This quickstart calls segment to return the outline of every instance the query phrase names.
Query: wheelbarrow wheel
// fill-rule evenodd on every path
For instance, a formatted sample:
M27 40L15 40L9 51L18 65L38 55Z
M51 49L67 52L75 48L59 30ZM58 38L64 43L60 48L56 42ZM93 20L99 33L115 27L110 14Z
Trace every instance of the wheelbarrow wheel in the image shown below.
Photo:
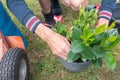
M20 48L10 48L4 55L2 58L0 65L0 80L28 80L29 65L29 63L27 55L25 51L26 50L24 50Z

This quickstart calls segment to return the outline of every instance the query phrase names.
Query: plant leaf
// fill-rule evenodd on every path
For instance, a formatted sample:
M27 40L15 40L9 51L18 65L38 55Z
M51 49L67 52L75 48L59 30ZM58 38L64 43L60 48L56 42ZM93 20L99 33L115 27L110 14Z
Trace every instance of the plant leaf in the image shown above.
M97 58L96 60L92 60L92 64L93 63L95 67L100 68L102 65L102 58Z
M95 55L93 53L91 48L90 47L86 47L85 51L81 54L82 58L88 60L95 60Z
M94 33L97 34L103 33L105 31L106 25L107 24L104 24L102 25L97 28L96 28Z
M116 66L116 61L112 54L110 53L106 53L104 56L104 62L105 62L107 67L112 70L114 70Z
M76 28L73 28L72 33L72 39L75 40L81 40L80 37L80 36L82 33L82 31L78 28L74 27Z
M71 45L71 49L73 53L80 53L85 50L85 47L83 43L76 40L74 40Z
M81 36L82 39L85 40L87 39L89 33L90 34L91 33L90 30L89 26L85 26L87 27L84 27L83 34Z
M120 41L120 37L118 35L118 37L114 42L110 43L108 47L106 48L110 50L114 48Z
M94 36L94 42L92 43L96 43L102 40L103 39L105 34L103 33L99 34L98 34Z
M104 38L102 39L100 44L104 46L108 46L107 47L111 44L113 43L109 42L108 43L108 39L112 36L114 36L118 37L118 33L117 29L113 28L114 29L106 30L105 33Z
M94 15L95 11L95 9L91 9L89 13L88 18L90 18Z
M95 54L97 58L102 57L104 56L105 52L105 51L102 47L98 46L94 46L92 50L94 54L94 56Z
M65 30L67 30L64 25L60 22L57 22L57 26L56 29L57 33L58 33L66 37L66 35L67 31Z
M90 29L89 25L87 25L84 27L83 34L83 35L87 37L90 32L91 32Z
M105 32L107 36L106 35L107 40L110 36L118 36L118 32L116 28L113 28L109 30L105 30L107 31Z
M81 19L81 17L85 11L85 8L80 8L79 16Z
M94 16L90 19L94 19L92 20L96 21L98 17L98 14L96 12L92 15ZM96 22L92 23L95 24L95 23Z
M107 41L110 42L114 42L117 38L117 36L110 36Z
M93 38L94 34L95 33L91 33L93 32L91 31L89 26L86 26L83 31L83 33L80 37L84 42L83 43L88 46L90 45L88 44L92 44L90 43L94 41L94 36Z
M68 54L67 58L68 62L73 62L79 59L80 57L80 52L79 54L73 53L71 50Z
M115 22L113 22L108 28L108 30L114 28L115 26Z

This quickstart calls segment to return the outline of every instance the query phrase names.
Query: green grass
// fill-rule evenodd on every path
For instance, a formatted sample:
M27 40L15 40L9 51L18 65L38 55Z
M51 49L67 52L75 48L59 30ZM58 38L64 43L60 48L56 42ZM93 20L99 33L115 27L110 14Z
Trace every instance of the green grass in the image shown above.
M81 72L77 73L72 73L65 70L58 60L56 56L52 54L49 48L46 43L39 38L39 37L34 34L33 34L26 29L10 12L11 11L8 11L10 14L12 18L16 24L22 31L23 33L26 37L29 43L29 47L27 48L28 58L29 56L30 71L29 80L120 80L120 64L119 60L118 63L117 68L113 71L109 71L103 64L103 67L99 69L98 69L91 65L89 68ZM63 17L65 21L66 26L72 25L73 22L71 21L75 18L77 18L77 13L72 11L71 9L66 7L62 5L63 15ZM43 21L44 21L43 15L42 15L40 6L39 5L37 0L26 0L27 3L29 7L34 13L35 15ZM100 0L90 0L90 4L94 5L100 2ZM120 52L120 49L117 49L117 52ZM3 4L4 2L4 6L5 5L5 1L4 0Z

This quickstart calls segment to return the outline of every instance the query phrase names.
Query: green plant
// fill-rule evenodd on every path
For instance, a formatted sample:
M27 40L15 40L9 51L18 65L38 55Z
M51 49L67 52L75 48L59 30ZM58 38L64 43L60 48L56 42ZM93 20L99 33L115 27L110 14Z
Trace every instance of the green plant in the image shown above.
M88 60L92 62L95 66L99 67L103 66L102 65L103 60L109 69L110 68L112 71L116 66L116 62L115 55L119 56L117 55L120 55L115 53L114 52L113 48L118 44L120 40L117 29L115 27L114 29L115 23L115 22L111 24L108 28L106 28L106 24L104 24L100 26L97 28L95 28L95 24L97 19L97 14L95 9L93 9L89 12L87 9L81 8L80 10L79 17L76 21L75 19L74 22L73 26L69 28L65 27L62 23L58 22L57 23L57 28L53 30L55 31L66 37L71 43L71 49L68 55L68 58L67 58L69 62L73 62L78 60L80 59L82 61L86 61Z

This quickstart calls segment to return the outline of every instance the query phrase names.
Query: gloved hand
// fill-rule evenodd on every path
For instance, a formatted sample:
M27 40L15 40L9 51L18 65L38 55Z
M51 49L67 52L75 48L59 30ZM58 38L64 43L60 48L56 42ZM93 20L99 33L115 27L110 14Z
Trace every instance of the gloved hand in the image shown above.
M54 15L52 11L50 13L46 14L43 12L42 12L45 19L45 22L43 24L48 27L51 28L49 27L54 27L56 23L56 21L54 19Z
M61 18L64 17L62 15L56 16L55 14L53 23L54 25L52 25L46 22L46 21L42 24L50 28L55 27L55 24L56 22L60 22L63 23L65 21ZM54 23L54 21L55 21L55 22Z

